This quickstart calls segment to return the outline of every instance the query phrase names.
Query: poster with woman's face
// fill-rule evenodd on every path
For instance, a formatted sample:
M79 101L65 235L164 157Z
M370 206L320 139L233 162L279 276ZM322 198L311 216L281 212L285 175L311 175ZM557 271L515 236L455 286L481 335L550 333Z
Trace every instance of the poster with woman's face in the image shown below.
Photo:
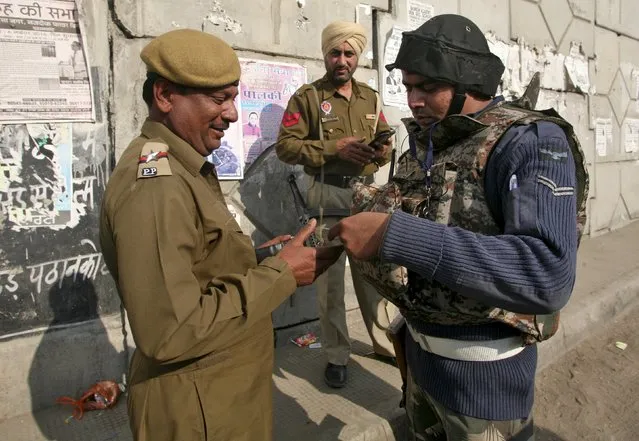
M306 69L298 65L283 63L275 63L258 60L241 59L242 74L241 83L241 111L243 123L242 131L244 150L244 161L247 167L267 148L277 140L282 116L290 98L300 86L306 83Z

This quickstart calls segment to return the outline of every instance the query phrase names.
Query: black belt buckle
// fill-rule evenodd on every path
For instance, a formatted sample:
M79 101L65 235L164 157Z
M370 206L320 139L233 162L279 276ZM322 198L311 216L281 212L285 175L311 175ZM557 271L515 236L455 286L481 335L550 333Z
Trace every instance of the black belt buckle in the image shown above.
M342 181L341 188L349 188L351 185L351 180L354 178L350 176L342 176Z
M323 184L329 185L344 189L351 187L352 180L357 177L352 176L334 175L324 175ZM322 178L321 174L317 174L314 178L316 182L322 183Z

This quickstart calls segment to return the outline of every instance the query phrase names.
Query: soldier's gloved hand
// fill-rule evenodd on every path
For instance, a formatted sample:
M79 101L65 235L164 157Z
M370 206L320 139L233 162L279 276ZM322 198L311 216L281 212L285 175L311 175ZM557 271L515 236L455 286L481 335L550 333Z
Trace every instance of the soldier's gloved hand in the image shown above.
M364 139L363 138L347 137L339 140L336 146L337 152L337 156L342 159L356 164L362 166L369 164L375 157L376 153L374 149L368 145L363 143Z
M343 251L343 246L334 246L313 248L304 246L304 243L315 230L316 226L316 220L312 219L308 224L298 231L294 238L287 243L278 255L281 259L285 260L291 269L299 287L300 286L310 285L321 274L339 258Z

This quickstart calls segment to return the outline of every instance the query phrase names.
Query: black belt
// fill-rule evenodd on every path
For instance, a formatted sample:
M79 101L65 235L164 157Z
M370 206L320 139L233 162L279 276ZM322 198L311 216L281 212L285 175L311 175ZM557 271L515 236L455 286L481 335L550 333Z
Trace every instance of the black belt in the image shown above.
M351 180L358 177L354 176L334 175L324 175L323 184L329 185L341 188L347 188L351 187ZM322 178L321 174L316 174L314 178L316 182L322 182Z
M323 208L323 217L336 217L340 218L347 217L351 215L350 209L344 208ZM319 208L314 209L309 209L309 217L314 218L319 220L320 216Z

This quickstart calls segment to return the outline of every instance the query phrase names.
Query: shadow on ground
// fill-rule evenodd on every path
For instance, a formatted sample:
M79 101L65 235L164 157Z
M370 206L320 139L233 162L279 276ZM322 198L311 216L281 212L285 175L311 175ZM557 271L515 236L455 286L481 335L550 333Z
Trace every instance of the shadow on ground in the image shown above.
M382 419L394 421L399 419L392 417L404 412L398 406L401 396L398 384L392 384L381 378L394 378L392 371L397 368L366 356L373 351L371 346L360 341L353 341L353 355L348 365L349 384L343 389L332 389L325 385L323 378L325 359L322 351L305 348L298 348L293 345L278 350L274 379L275 383L275 420L274 437L275 441L294 440L325 440L348 439L351 432L353 436L357 433L379 426L379 430L393 435L397 440L405 439L405 424L401 424L401 417L397 427L381 427Z
M536 427L535 432L535 441L572 441L561 437L555 433L550 430L540 427Z

